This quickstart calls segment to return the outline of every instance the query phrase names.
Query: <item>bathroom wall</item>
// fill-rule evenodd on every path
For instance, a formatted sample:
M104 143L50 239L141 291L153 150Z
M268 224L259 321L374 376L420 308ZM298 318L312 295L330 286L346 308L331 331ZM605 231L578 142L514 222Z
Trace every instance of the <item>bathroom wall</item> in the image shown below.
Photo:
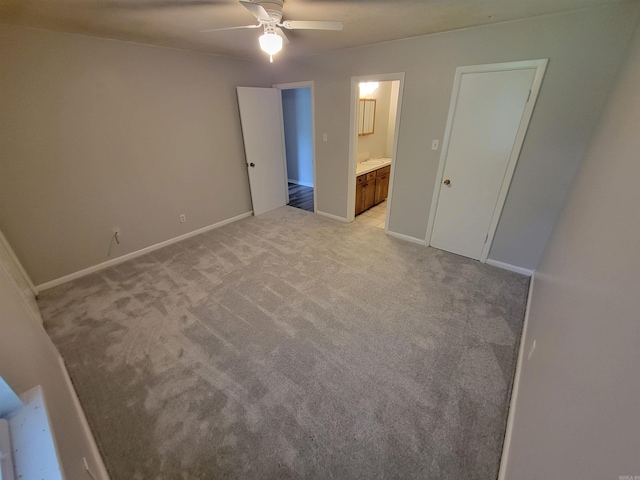
M389 117L391 98L392 82L379 82L379 87L373 92L366 95L366 98L376 98L376 106L374 130L374 135L358 136L357 149L358 160L364 154L368 152L370 158L379 158L387 156L387 147L388 133Z
M393 158L393 145L395 137L395 131L399 94L399 90L400 82L396 80L391 82L392 86L391 87L387 135L386 151L384 157Z

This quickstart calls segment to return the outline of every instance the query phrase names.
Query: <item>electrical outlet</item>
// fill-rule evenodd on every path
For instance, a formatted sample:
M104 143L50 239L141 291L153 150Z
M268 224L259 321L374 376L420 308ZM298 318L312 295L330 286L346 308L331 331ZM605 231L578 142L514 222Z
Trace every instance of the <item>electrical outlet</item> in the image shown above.
M186 216L185 214L180 214L180 223L185 223L187 221Z
M431 150L437 151L439 147L439 140L435 139L432 141Z
M323 142L327 142L328 140L328 135L327 133L323 133Z

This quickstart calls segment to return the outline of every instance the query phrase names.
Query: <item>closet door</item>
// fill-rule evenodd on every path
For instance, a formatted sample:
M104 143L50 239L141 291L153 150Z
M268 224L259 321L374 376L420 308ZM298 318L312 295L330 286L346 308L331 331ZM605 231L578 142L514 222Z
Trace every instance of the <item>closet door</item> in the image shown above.
M430 243L434 247L475 259L481 259L486 244L490 239L490 230L493 222L495 230L505 196L499 201L502 193L506 193L529 119L525 112L528 102L534 100L530 95L537 72L536 65L529 68L511 68L488 71L463 73L459 75L458 88L453 90L456 99L450 119L449 134L443 173Z

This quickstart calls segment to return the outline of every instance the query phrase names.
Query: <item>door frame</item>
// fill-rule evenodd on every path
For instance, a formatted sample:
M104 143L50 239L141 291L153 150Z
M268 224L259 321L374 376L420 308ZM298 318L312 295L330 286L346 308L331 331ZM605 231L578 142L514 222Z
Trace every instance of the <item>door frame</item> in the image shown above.
M509 188L522 147L524 140L537 99L548 62L548 58L533 60L509 62L458 67L455 74L452 93L436 178L429 216L425 241L426 245L430 247L444 171L450 143L450 139L462 76L466 74L518 70L535 68L536 70L529 97L524 109L521 120L507 165L505 174L491 220L486 241L483 247L480 258L480 263L486 263L504 205Z
M37 305L38 291L13 250L3 233L0 230L0 269L4 269L17 290L28 307L28 309L38 321L40 324L43 322L38 305Z
M356 122L359 95L358 86L360 82L376 82L399 81L397 105L391 168L389 180L389 186L384 231L388 235L390 214L391 210L393 187L397 157L397 152L402 105L405 76L404 71L399 73L379 74L374 74L362 76L351 76L350 115L349 156L347 178L348 183L347 188L347 214L346 218L347 222L353 222L355 218L356 173L356 149L358 137Z
M301 82L283 83L271 85L272 87L278 89L280 92L280 98L282 98L281 94L282 90L286 90L304 88L310 88L311 94L312 137L312 158L314 189L314 213L317 213L318 185L316 167L316 137L315 114L315 94L314 90L315 86L314 81L303 81ZM282 124L283 126L282 132L283 138L283 145L285 145L285 167L284 165L287 205L289 202L288 179L286 156L286 147L284 129L284 125L283 112L281 107Z

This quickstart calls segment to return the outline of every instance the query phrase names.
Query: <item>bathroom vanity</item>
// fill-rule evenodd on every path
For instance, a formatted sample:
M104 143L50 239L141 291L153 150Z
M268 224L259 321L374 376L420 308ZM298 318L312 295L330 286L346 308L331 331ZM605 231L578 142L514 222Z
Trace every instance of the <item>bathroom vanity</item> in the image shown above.
M389 179L391 167L391 158L382 158L380 159L372 159L357 163L356 174L356 191L355 214L356 215L382 202L387 198L389 185Z

